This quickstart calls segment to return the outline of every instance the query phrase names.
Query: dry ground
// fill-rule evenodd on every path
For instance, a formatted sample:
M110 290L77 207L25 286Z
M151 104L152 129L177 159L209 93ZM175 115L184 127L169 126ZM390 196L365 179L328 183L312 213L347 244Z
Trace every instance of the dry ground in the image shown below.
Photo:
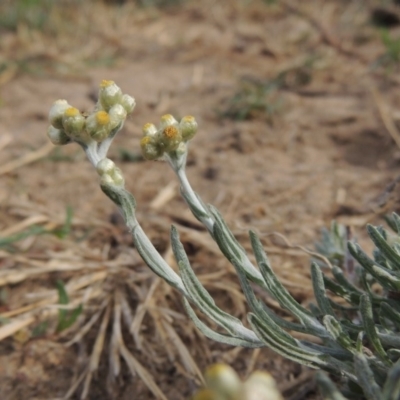
M306 303L312 299L308 256L268 234L275 231L284 234L290 242L312 248L321 228L335 218L350 226L361 242L369 247L362 229L367 222L380 222L378 202L387 185L397 177L400 157L399 56L395 39L400 33L396 23L400 8L388 1L275 1L202 1L164 8L142 8L131 3L115 6L92 2L48 11L44 25L36 28L20 14L13 27L0 31L0 176L0 238L41 228L51 231L64 225L67 206L74 212L70 228L62 240L51 234L29 235L0 249L0 336L0 390L2 399L62 399L80 378L86 379L89 399L153 399L137 363L134 377L123 360L119 377L113 379L109 370L110 338L118 300L124 298L134 323L133 334L124 328L124 340L132 355L142 364L169 400L189 399L201 380L197 371L216 361L228 362L244 377L254 369L267 370L274 376L287 399L315 398L312 373L268 351L234 349L205 340L187 319L177 294L152 275L136 254L112 203L100 192L96 175L78 147L53 148L46 139L47 113L54 99L63 98L82 110L91 109L100 79L112 79L137 100L137 108L110 150L138 203L138 218L155 245L172 263L168 233L171 222L177 226L195 269L220 306L245 320L247 311L234 273L207 235L186 212L172 173L162 162L144 162L137 156L142 124L157 121L162 114L194 115L201 126L190 148L188 176L204 200L218 207L239 238L248 246L246 230L257 229L270 254L274 268L298 301ZM56 334L58 296L55 282L60 279L67 284L72 306L83 303L83 312L72 328ZM387 32L393 42L384 45L384 33L371 22L380 6L391 11L394 23ZM96 340L106 340L90 387L85 374ZM83 338L65 346L95 314L99 317ZM71 397L80 399L85 383L79 383ZM4 2L3 15L14 5Z

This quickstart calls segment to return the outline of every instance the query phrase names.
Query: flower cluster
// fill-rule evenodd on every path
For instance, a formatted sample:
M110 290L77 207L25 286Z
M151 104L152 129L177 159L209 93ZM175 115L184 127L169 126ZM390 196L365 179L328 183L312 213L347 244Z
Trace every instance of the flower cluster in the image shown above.
M143 154L146 159L151 160L159 159L166 153L170 153L174 151L185 153L186 149L186 142L193 138L197 131L197 123L194 117L190 116L183 117L179 123L172 115L168 114L162 116L159 128L158 130L155 125L148 123L143 127L143 136L140 143Z
M49 113L50 126L47 133L53 144L58 145L63 145L73 141L83 144L87 144L94 141L99 143L103 141L115 132L119 130L128 114L132 112L135 106L135 101L131 96L122 93L121 89L112 81L104 80L100 83L99 95L99 99L93 112L86 116L76 108L72 106L65 100L57 100L53 105Z

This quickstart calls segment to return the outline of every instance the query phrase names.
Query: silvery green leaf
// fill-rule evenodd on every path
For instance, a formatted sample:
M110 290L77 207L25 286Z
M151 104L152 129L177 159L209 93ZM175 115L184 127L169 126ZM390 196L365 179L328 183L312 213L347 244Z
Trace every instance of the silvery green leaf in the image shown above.
M295 361L313 368L328 368L328 363L324 358L324 354L314 351L302 349L291 341L294 339L288 340L286 335L282 335L282 330L270 320L262 320L251 312L248 317L250 323L259 338L263 340L267 345L279 354L294 361Z
M207 210L207 208L201 200L201 204L203 204L204 208L202 209L193 201L192 197L181 188L181 194L184 199L188 205L191 211L195 217L198 221L202 222L203 219L209 217L209 214L204 210ZM197 199L199 200L200 199L197 195Z
M382 235L377 228L372 226L368 224L367 229L369 235L376 246L391 263L391 264L396 270L400 270L400 255L389 245L387 241Z
M396 348L400 348L400 336L397 331L392 334L378 332L378 335L379 339L384 346L394 347Z
M349 250L352 255L365 269L369 273L385 288L391 288L394 290L400 290L400 278L393 274L393 272L389 270L384 268L368 257L362 250L359 246L349 242Z
M360 331L357 336L356 347L356 349L358 353L362 353L363 347L363 341L365 333L364 331Z
M392 360L390 361L397 362L399 359L400 361L400 349L392 348L393 349L388 349L387 351L388 357Z
M348 351L344 349L335 347L336 348L317 344L309 341L300 340L299 343L302 348L316 351L326 355L330 356L335 359L342 361L353 361L353 354ZM330 342L333 343L335 342Z
M231 263L235 261L238 263L242 263L243 258L245 257L245 253L241 246L238 243L226 226L219 221L216 221L214 227L213 232L214 238L224 255Z
M311 263L311 274L313 286L314 294L318 304L319 308L324 315L329 315L333 316L335 315L328 298L326 295L326 293L323 276L322 272L320 268L316 263Z
M253 312L257 315L262 319L265 314L275 322L279 327L287 329L305 333L309 333L306 327L300 324L294 323L286 320L278 316L263 303L256 298L253 290L246 277L245 272L241 267L240 263L232 262L235 268L238 275L242 290L245 295L246 300Z
M399 234L400 234L400 216L398 214L394 212L392 215L393 220L397 229L394 230Z
M355 373L356 373L359 385L361 386L365 395L368 400L382 400L381 389L375 380L374 375L371 369L368 364L367 358L361 353L357 353L354 355L355 369Z
M277 278L268 264L261 262L259 265L262 274L269 288L271 293L281 306L293 314L307 329L310 334L316 335L322 337L329 337L324 327L309 311L305 309L299 304L295 300Z
M295 331L303 333L309 333L309 332L305 326L298 323L293 322L286 320L278 315L273 311L266 305L262 302L262 306L264 310L275 323L282 328L293 331Z
M280 305L296 315L296 316L301 315L300 320L304 318L312 318L311 313L306 309L298 304L298 303L289 293L280 282L271 268L268 257L265 253L260 241L256 234L252 230L249 233L253 250L264 281L265 281L270 292L280 304Z
M170 285L179 291L182 295L187 295L185 288L181 279L177 273L168 265L154 247L139 225L137 225L132 232L132 236L135 246L135 247L142 258L152 271L166 281Z
M175 227L171 226L171 236L172 248L177 261L185 288L188 295L186 297L202 311L207 316L233 336L250 341L257 341L256 335L251 331L243 326L240 320L223 311L215 305L215 301L201 284L191 267L188 259L181 242L180 242L178 233Z
M400 361L398 361L389 371L387 379L383 387L382 400L400 400Z
M390 363L390 362L380 340L376 329L375 324L373 317L373 313L372 306L370 299L368 295L362 295L360 303L360 310L366 335L377 353L383 361Z
M252 281L265 288L265 283L258 269L250 262L244 249L237 241L229 229L217 210L210 206L210 209L215 221L213 229L213 237L225 257L232 263L234 262L242 268L248 278Z
M319 323L317 319L313 317L311 313L297 302L284 287L274 273L269 265L269 261L258 238L254 232L250 231L250 238L254 253L262 275L267 285L270 294L278 301L281 306L293 314L305 326L308 331L308 333L324 337L330 336L326 332L323 326Z
M124 219L127 224L131 222L136 220L135 215L136 201L132 194L123 188L115 185L101 185L102 190L121 210L123 214ZM127 227L131 229L133 227L129 226Z
M251 341L245 340L230 336L224 335L220 333L214 331L201 321L197 316L195 312L186 298L183 298L184 304L185 309L189 316L196 326L204 335L212 340L222 343L234 346L250 348L256 348L265 347L265 344L261 340L255 341Z
M339 224L335 221L332 221L330 229L323 228L322 233L322 237L320 242L315 243L316 251L320 254L324 255L332 264L337 265L342 267L344 263L346 255L346 247L347 237L346 230L345 226ZM316 263L321 266L328 267L323 261L319 260L315 260Z
M343 331L342 327L338 321L334 317L330 315L325 315L323 319L323 323L327 330L331 335L335 342L336 342L341 346L351 352L355 352L355 347L353 342L347 333Z
M332 271L332 273L334 277L337 282L343 289L344 290L352 294L361 295L364 293L357 287L350 282L346 277L341 269L335 266L333 266Z

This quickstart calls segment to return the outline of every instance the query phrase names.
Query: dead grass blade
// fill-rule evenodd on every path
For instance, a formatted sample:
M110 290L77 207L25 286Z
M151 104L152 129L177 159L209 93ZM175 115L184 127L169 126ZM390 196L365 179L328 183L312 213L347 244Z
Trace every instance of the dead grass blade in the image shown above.
M0 151L1 151L12 142L13 138L13 137L11 134L7 133L3 133L1 137L0 138ZM1 82L0 84L1 86Z
M153 377L143 366L129 351L122 342L120 349L120 354L124 359L133 375L138 375L143 381L149 389L155 396L157 399L164 400L168 400L161 390L155 382Z
M112 335L110 343L110 351L109 358L110 366L112 371L113 377L117 377L119 374L121 369L120 356L119 352L122 342L121 329L120 331L121 321L121 310L122 308L121 303L121 299L122 295L117 289L114 293L114 309L113 322Z
M63 400L67 400L71 398L71 397L75 392L85 377L87 373L87 371L83 371L77 379L72 384L70 388L63 398Z
M0 167L0 175L3 175L21 167L36 161L46 156L54 147L53 143L48 142L42 147L37 150L30 153L26 154L19 158L11 161L1 166Z
M172 181L161 190L151 202L150 204L150 208L154 210L158 210L162 208L163 207L176 196L177 192L176 187L177 189L177 183L174 181Z
M82 393L81 396L81 400L83 400L87 397L89 390L93 374L98 368L99 363L101 354L103 349L106 333L106 329L108 325L110 317L111 308L110 303L105 311L95 343L93 347L92 353L90 359Z
M143 366L131 353L126 347L123 341L121 327L121 307L120 294L116 294L116 302L114 305L114 314L113 333L115 348L112 350L115 350L118 346L120 354L124 359L127 364L129 369L133 376L138 375L157 399L164 400L168 400L163 393L156 383L153 377Z
M73 344L78 342L88 333L91 328L97 321L106 307L110 300L108 296L103 302L99 309L90 319L75 335L71 340L66 343L65 344L66 347L70 347Z
M137 348L140 349L142 348L140 333L140 328L144 317L147 311L147 307L150 306L153 300L153 295L155 291L161 280L159 277L155 277L151 286L148 292L144 303L139 305L136 311L136 313L132 323L129 329L130 333L132 334Z
M43 215L33 215L35 216L31 216L20 222L15 224L12 226L0 232L0 238L5 238L20 232L30 227L30 226L45 223L49 221L49 218Z
M35 321L35 316L31 315L26 317L14 320L6 325L0 327L0 341L12 335L21 329L26 327L28 326Z
M175 330L167 321L163 320L162 323L168 334L171 340L178 352L184 366L187 370L192 376L197 376L203 386L205 383L202 373L198 366L191 355L187 347L182 341L180 337Z

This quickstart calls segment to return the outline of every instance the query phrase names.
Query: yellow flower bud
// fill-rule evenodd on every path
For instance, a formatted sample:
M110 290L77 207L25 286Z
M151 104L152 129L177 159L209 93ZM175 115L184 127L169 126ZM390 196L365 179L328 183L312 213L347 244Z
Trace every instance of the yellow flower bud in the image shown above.
M55 128L54 126L50 125L47 131L47 135L52 143L55 145L63 145L67 144L72 141L71 140L63 130Z
M166 152L170 152L176 150L179 146L182 141L182 136L179 129L175 126L170 125L166 127L165 127L161 133L160 131L159 138L159 142L162 149Z
M96 170L100 176L104 175L105 174L111 175L117 166L115 164L111 159L105 158L103 159L97 163L96 168Z
M99 101L102 107L107 111L109 111L111 107L120 102L122 98L122 92L120 88L112 81L103 80L100 85L99 96Z
M154 140L149 136L146 136L142 138L140 142L141 147L146 146L150 144L155 144Z
M143 135L147 136L153 136L157 134L157 129L155 125L150 123L146 123L143 127L142 129Z
M53 105L50 110L49 115L49 120L51 125L58 129L63 129L62 120L65 112L70 106L66 100L57 100Z
M79 111L79 110L73 107L70 107L65 110L64 115L62 119L62 124L65 131L69 136L73 138L77 138L81 135L85 125L85 119L83 115Z
M126 94L124 94L121 99L120 102L120 103L124 108L129 115L132 112L136 105L135 99L132 97Z
M160 126L160 130L164 130L166 127L171 126L176 126L178 125L178 121L170 114L166 114L161 117Z
M110 115L105 111L97 111L95 115L97 124L100 126L104 126L109 124L110 122Z
M141 139L140 144L143 156L147 159L150 160L155 160L161 157L163 153L163 152L153 136L145 136Z
M113 129L120 125L125 119L127 115L127 113L123 106L119 104L115 104L110 110L109 113L110 121L110 125L111 129Z
M107 138L111 131L111 123L110 125L111 120L109 114L105 111L101 110L94 113L88 116L86 120L86 129L91 138L98 142L100 142Z
M186 116L184 117L183 117L179 124L182 135L182 137L185 142L193 138L197 131L198 125L194 117L192 116Z

